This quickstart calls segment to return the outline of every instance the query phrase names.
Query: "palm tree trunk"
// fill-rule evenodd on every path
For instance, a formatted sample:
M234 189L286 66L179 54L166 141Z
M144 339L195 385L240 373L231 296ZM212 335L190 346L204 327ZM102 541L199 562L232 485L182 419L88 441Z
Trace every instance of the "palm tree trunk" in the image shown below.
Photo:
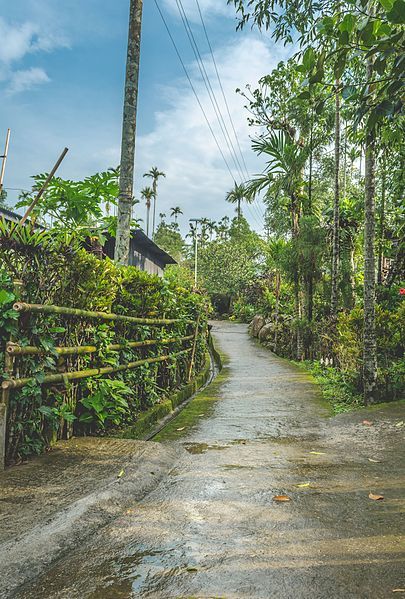
M130 236L130 226L132 215L135 148L139 70L140 58L141 29L143 0L130 0L129 28L124 99L120 173L120 188L118 202L118 217L115 250L115 261L124 264L128 264L129 258Z
M340 225L339 221L340 217L339 211L340 187L340 119L340 81L336 79L335 86L335 138L334 142L335 164L334 204L333 221L333 237L331 283L331 312L332 320L336 323L338 308L338 292L339 270L339 241Z
M154 178L152 188L153 186L153 210L152 231L152 238L153 240L155 234L156 218L156 214L157 186L157 180L155 179Z
M375 285L376 281L375 270L375 135L373 131L367 133L365 147L365 220L364 243L364 328L363 337L364 341L363 350L363 381L364 401L366 405L376 402L377 372L377 355L375 321ZM371 82L373 75L373 63L370 57L367 66L367 80ZM374 85L369 85L369 95L373 90Z
M150 219L150 202L147 206L147 229L146 233L149 238Z
M299 263L298 259L295 266L294 279L294 312L296 323L296 359L300 361L303 359L304 352L303 351L303 341L301 328L302 312L302 296L300 288L300 280ZM296 198L293 198L292 205L293 205L292 212L292 236L294 241L297 241L299 233L299 217Z
M386 184L386 151L383 147L382 161L381 186L381 201L379 215L379 234L378 257L378 275L377 282L378 280L378 285L382 285L382 270L383 252L385 229L385 206Z

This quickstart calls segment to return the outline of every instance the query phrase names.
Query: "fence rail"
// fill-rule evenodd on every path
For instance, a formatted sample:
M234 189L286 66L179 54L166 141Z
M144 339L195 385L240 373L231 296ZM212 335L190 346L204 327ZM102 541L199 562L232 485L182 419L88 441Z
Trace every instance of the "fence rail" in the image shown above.
M12 308L20 314L38 314L80 318L99 321L122 322L137 325L148 325L166 327L175 324L182 324L187 327L182 336L170 336L170 328L162 340L158 338L139 340L118 340L103 347L103 351L118 351L128 349L156 348L155 354L162 350L164 354L145 357L141 353L138 359L122 364L109 365L100 357L101 366L94 368L69 370L67 365L58 364L59 372L44 374L39 378L32 376L20 376L21 371L19 359L30 356L40 356L55 355L65 357L97 354L100 349L91 339L90 344L71 346L60 346L45 348L32 345L22 346L17 336L11 336L5 347L5 372L1 385L2 393L0 405L0 469L5 462L6 446L7 409L10 393L33 383L42 385L63 384L82 379L113 374L135 369L144 365L166 363L187 356L187 360L184 366L186 370L186 381L190 379L195 368L196 345L199 337L206 331L201 327L200 315L194 320L162 318L143 318L112 313L84 310L73 307L64 307L52 305L34 304L17 301ZM179 345L174 352L170 353L168 346L178 343ZM71 367L80 366L80 362L69 366Z
M141 318L102 312L84 310L76 308L63 307L52 305L32 304L21 302L17 302L13 305L13 309L18 312L25 312L60 315L76 317L80 317L103 320L110 321L118 321L131 322L135 324L164 325L174 324L182 322L186 324L194 324L194 321L190 320L174 319L161 319Z

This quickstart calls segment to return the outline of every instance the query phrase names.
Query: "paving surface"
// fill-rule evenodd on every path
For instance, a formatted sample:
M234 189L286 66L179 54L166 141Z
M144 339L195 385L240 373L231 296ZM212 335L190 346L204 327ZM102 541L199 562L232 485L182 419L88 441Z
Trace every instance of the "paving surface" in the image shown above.
M218 380L198 399L199 419L191 418L193 401L160 436L168 451L180 446L184 448L171 472L140 502L133 501L132 505L80 547L61 558L45 574L12 596L20 598L86 598L101 599L134 597L163 599L208 598L318 599L381 598L405 596L405 492L404 461L405 408L403 403L331 418L311 380L304 373L249 340L245 326L218 322L213 329L221 350L230 357ZM291 501L276 502L274 496L287 496ZM370 492L385 498L377 501L368 498Z

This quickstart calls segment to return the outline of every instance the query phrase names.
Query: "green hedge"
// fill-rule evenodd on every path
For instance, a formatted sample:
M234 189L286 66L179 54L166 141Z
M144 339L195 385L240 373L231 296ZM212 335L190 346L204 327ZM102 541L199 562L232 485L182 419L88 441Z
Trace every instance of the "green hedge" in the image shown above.
M107 350L110 343L123 343L127 340L161 339L191 335L196 327L186 322L195 321L199 313L202 334L206 329L207 305L205 297L177 284L143 272L133 267L120 267L109 259L101 260L68 240L58 238L51 232L41 232L2 223L0 233L0 369L4 370L5 346L11 335L21 345L33 345L44 348L48 353L38 356L20 356L15 363L19 377L33 377L35 382L10 394L7 448L8 461L13 461L33 453L41 453L54 439L76 434L99 434L136 423L142 412L163 401L174 390L180 388L187 382L190 356L184 355L170 362L146 365L108 377L86 379L66 385L41 385L44 375L66 370L71 371L108 365L114 366L140 359L179 351L191 345L178 342L166 348L162 345L133 349L128 347L118 352ZM167 327L90 320L80 317L64 317L59 315L19 314L12 309L16 296L13 283L16 279L22 282L21 299L29 303L51 304L149 318L179 319ZM94 354L60 358L53 349L57 346L90 345L98 347ZM201 334L198 339L195 364L196 372L204 366L206 347L205 335Z

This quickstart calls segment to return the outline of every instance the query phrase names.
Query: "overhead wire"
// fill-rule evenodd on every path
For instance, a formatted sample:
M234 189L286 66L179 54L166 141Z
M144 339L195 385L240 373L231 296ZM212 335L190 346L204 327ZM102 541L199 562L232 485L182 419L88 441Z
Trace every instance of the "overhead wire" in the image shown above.
M234 145L232 141L214 90L213 89L200 51L185 10L183 5L182 0L176 0L177 7L199 68L200 73L208 93L226 143L240 178L240 183L246 179ZM247 204L247 209L260 228L264 216L261 212L256 198L255 197L252 204ZM226 98L218 69L216 69L219 82L226 104L227 104ZM207 29L204 22L203 24L205 31L215 64L216 65L212 50L212 46L209 41ZM228 104L228 113L232 121L232 119ZM246 167L247 178L249 179L249 174ZM252 213L254 208L256 214ZM243 162L244 161L242 153L241 153Z
M190 76L173 37L169 28L166 20L157 1L158 0L154 0L156 7L163 22L170 39L189 83L195 97L209 129L219 151L229 173L232 179L234 180L234 176L227 161L216 136L210 123L206 113L195 88L193 84Z
M235 166L238 164L236 152L233 145L228 132L228 141L223 130L223 126L227 132L226 125L221 112L204 65L200 52L183 6L181 0L176 0L180 15L199 67L202 78L206 87L223 135ZM227 169L233 181L236 182L236 179L222 149L218 139L209 120L206 112L191 78L169 26L157 0L154 0L156 7L176 53L187 79L208 127L222 158ZM263 227L261 223L263 216L259 214L259 221L255 214L251 212L249 204L247 205L250 213L259 227ZM244 177L242 168L236 168L241 181L243 181ZM211 92L215 99L212 99ZM221 116L222 118L222 127L221 124Z
M198 66L199 70L217 119L226 145L228 149L236 170L242 181L244 178L244 174L236 153L225 122L209 77L195 37L186 13L183 5L182 0L176 0L176 4L184 27Z
M219 85L222 95L228 116L235 139L246 175L248 181L251 178L241 147L239 139L227 99L222 82L212 45L209 38L208 32L202 12L200 5L199 0L195 0L200 19L212 60ZM262 212L256 196L253 201L253 205L260 219L264 219L264 215Z

